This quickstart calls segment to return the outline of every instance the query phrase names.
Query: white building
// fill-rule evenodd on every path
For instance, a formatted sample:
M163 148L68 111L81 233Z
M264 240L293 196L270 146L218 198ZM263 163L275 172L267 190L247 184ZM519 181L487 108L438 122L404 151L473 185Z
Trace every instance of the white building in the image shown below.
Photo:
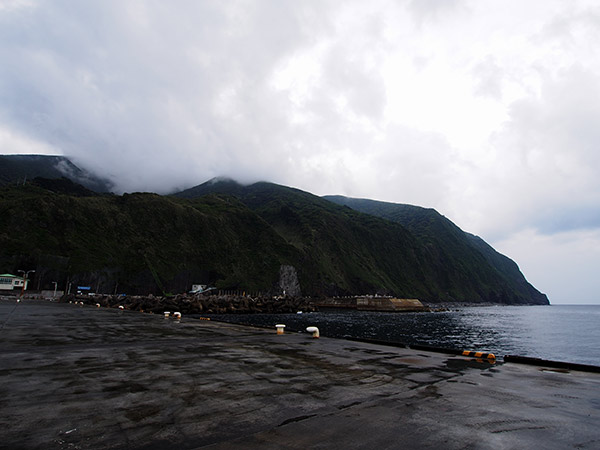
M24 281L23 277L16 276L11 274L0 274L0 290L4 290L23 289L23 285ZM25 289L27 289L27 285L29 280L25 280Z

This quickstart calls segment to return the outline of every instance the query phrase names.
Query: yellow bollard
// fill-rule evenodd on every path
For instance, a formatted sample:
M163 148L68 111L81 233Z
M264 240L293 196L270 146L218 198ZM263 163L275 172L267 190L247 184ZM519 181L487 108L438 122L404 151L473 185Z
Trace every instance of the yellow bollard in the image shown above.
M466 351L466 350L462 352L462 356L474 357L478 359L486 359L490 361L495 361L496 359L495 355L492 353L487 353L471 351Z

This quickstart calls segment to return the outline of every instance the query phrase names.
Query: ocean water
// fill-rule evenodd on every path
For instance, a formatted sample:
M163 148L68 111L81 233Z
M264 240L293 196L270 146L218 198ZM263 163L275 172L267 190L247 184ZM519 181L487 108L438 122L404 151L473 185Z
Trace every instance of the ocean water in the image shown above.
M501 306L454 308L449 311L430 313L391 313L351 311L293 314L211 315L214 319L229 322L269 327L281 322L286 325L286 331L302 331L308 326L318 326L322 336L345 338L363 338L464 350L491 352L500 357L506 355L516 355L600 366L600 305L554 305L550 306Z

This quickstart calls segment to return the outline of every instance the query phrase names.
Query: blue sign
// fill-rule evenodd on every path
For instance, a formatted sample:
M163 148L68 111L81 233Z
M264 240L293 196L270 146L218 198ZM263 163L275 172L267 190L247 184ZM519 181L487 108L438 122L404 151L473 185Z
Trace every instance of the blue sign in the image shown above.
M91 287L87 286L78 286L77 289L80 290L91 290Z

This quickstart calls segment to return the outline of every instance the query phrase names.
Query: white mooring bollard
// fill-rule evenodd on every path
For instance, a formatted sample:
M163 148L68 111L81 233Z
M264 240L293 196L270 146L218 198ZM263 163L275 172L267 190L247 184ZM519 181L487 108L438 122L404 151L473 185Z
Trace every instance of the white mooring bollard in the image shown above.
M312 337L314 338L318 338L320 337L319 330L318 328L314 326L309 326L311 327L307 327L306 330L307 332L312 333Z

